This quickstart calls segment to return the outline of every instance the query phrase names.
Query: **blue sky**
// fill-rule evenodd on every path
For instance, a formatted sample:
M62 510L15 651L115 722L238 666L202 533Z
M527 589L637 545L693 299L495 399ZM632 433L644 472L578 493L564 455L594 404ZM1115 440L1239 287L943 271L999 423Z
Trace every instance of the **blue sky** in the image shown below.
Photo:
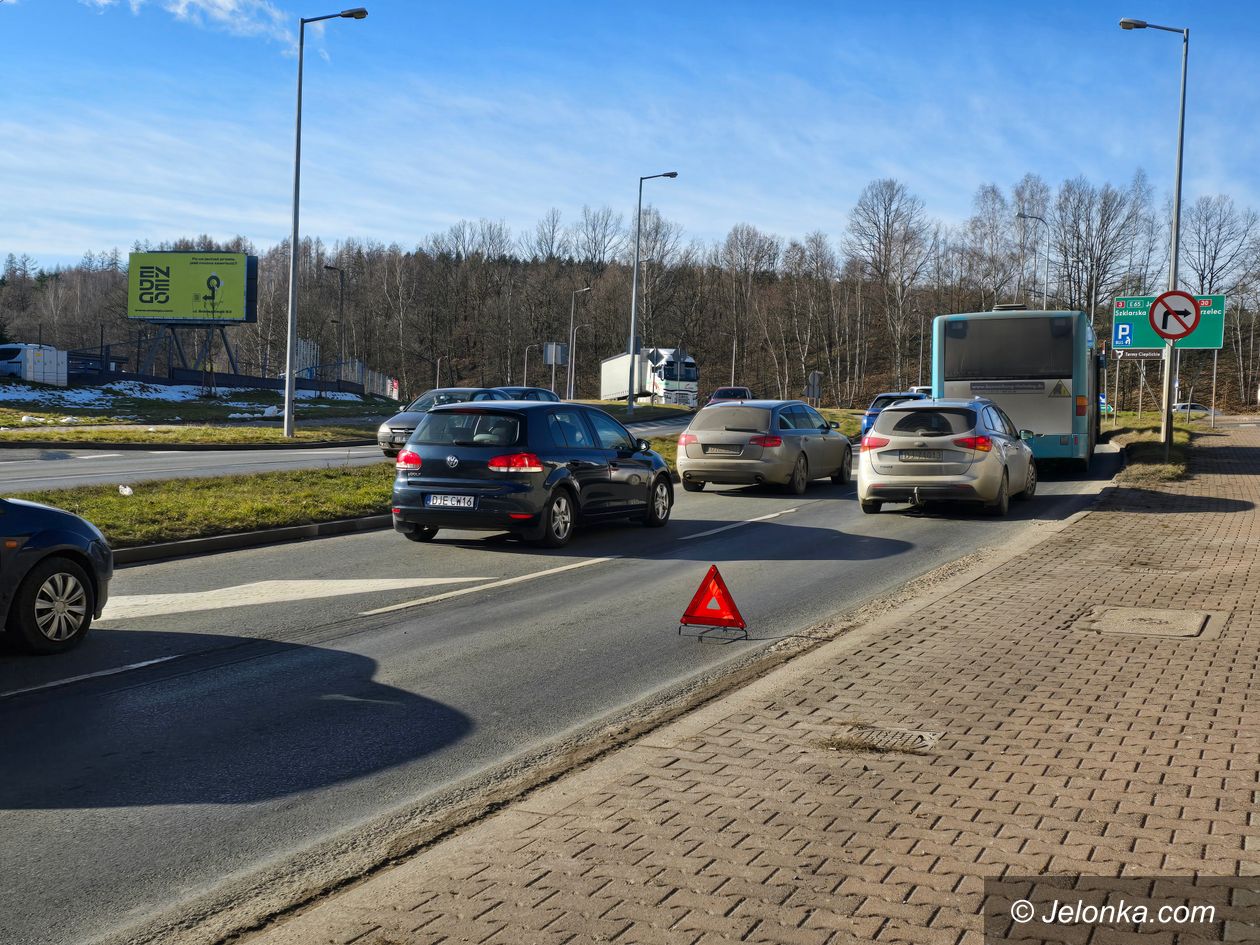
M1091 2L1047 4L987 2L640 2L636 3L367 0L367 20L334 20L308 30L303 139L302 232L327 239L369 238L408 246L462 218L503 220L519 234L554 206L571 222L585 205L609 205L630 217L639 175L677 169L678 180L649 182L646 198L694 238L716 240L741 221L787 238L820 229L839 237L860 189L874 177L897 176L948 223L966 218L976 187L991 180L1007 188L1030 170L1053 184L1077 174L1123 184L1141 166L1160 192L1171 186L1181 41L1174 34L1118 29L1123 15L1192 29L1185 197L1226 191L1246 205L1260 206L1260 84L1252 78L1259 32L1243 3ZM307 0L3 0L0 14L0 253L27 252L46 263L72 261L84 252L203 233L222 238L241 233L265 248L287 236L291 203L296 19L339 9Z

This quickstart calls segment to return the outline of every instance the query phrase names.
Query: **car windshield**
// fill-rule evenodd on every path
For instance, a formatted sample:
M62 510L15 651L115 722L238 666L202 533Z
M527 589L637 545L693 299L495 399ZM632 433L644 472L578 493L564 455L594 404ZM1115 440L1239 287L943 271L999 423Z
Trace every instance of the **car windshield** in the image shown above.
M930 407L917 409L894 409L881 412L873 427L876 433L894 435L932 437L964 434L976 426L976 415L974 411L963 408L950 408Z
M770 413L769 409L737 405L724 405L704 408L695 416L690 426L690 430L745 432L764 432L769 429Z
M6 361L15 359L20 354L22 349L15 347L11 347L7 348L0 348L0 361Z
M897 403L910 399L917 399L905 394L898 394L894 395L881 395L875 398L868 409L874 411L878 411Z
M419 423L409 442L420 445L504 447L517 445L521 440L521 420L517 415L471 409L428 413Z
M446 404L467 402L472 398L472 391L429 391L410 404L406 409L413 412L426 412L434 407Z

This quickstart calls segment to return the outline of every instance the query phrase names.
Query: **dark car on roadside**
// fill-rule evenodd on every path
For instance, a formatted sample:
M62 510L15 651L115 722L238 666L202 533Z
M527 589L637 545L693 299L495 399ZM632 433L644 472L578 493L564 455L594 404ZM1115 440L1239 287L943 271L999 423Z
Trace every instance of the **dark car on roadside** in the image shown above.
M378 445L387 457L395 457L415 429L419 419L434 407L454 403L511 400L510 396L497 388L438 388L427 391L401 411L382 423L378 429L377 437Z
M931 399L929 394L916 391L907 391L903 392L890 392L877 395L862 416L860 427L860 435L865 435L874 424L880 412L886 407L909 400Z
M391 504L394 528L412 541L431 541L439 529L504 531L549 548L567 544L577 525L618 518L633 518L652 528L667 524L674 500L671 473L663 458L602 410L582 404L510 401L469 403L436 407L424 415L399 456Z
M23 649L37 653L58 653L76 646L87 633L94 618L98 618L106 602L113 569L113 555L102 533L88 520L56 508L16 499L0 499L0 623L10 640Z
M729 386L715 389L706 401L706 405L735 401L750 400L755 399L752 391L749 387Z
M520 386L502 386L495 389L507 394L511 400L561 402L561 398L552 390L544 388Z

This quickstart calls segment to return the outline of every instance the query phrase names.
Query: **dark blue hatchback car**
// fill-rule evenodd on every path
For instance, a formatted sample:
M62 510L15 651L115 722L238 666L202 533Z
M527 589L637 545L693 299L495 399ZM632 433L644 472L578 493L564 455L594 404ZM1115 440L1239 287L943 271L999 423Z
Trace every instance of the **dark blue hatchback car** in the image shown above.
M863 415L860 427L860 435L865 436L874 424L881 410L894 404L909 400L930 399L927 394L916 392L890 392L877 395Z
M584 405L547 402L481 402L436 407L424 416L397 459L392 504L394 528L412 541L430 541L440 528L467 530L504 530L548 547L566 545L578 523L610 518L635 518L650 526L663 526L669 519L674 498L671 473L663 458L602 410Z
M16 499L0 499L0 625L19 646L37 653L56 653L77 645L87 633L93 617L99 617L108 597L108 585L113 573L113 556L102 533L88 521L63 510Z

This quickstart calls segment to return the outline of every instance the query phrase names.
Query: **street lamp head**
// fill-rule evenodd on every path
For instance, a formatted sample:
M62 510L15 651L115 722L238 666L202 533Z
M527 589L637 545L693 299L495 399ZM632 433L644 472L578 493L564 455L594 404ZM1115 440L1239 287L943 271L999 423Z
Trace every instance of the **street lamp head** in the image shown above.
M360 7L342 11L339 16L343 18L350 18L358 20L366 18L369 12L364 8Z
M1120 27L1125 30L1142 29L1147 28L1147 21L1126 17L1119 21Z
M328 264L326 264L322 267L326 270L333 271L341 271L340 267L335 266Z
M591 291L591 287L589 286L576 290L575 294L579 294Z
M673 179L678 177L678 172L674 171L670 171L665 173L661 175L662 177L669 178Z

